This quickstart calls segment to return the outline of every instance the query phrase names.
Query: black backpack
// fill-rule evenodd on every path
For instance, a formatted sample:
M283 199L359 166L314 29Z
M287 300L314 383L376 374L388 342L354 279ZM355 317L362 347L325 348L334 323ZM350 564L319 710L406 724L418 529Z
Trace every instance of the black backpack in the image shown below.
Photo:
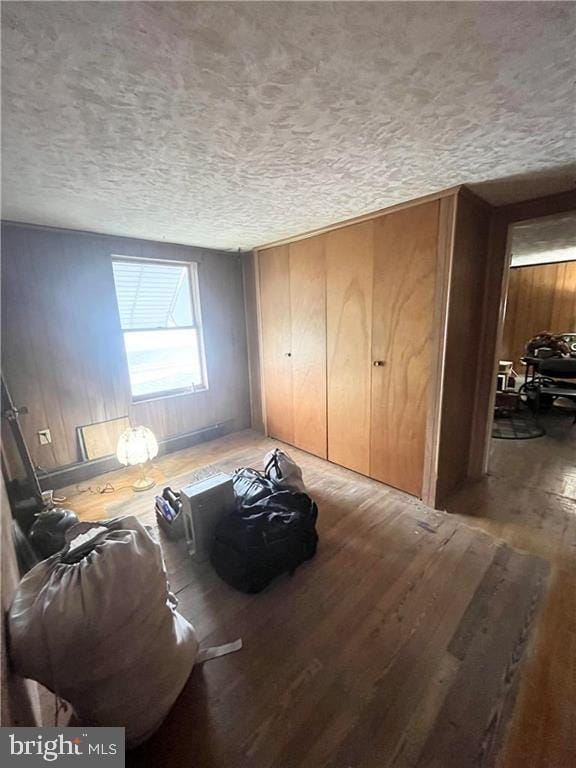
M211 560L213 566L220 577L230 585L243 592L254 593L260 592L277 576L286 572L292 574L302 562L313 557L316 551L318 539L315 527L318 511L316 505L307 494L291 490L281 489L271 480L255 470L243 469L236 472L233 479L238 508L221 520L216 528Z

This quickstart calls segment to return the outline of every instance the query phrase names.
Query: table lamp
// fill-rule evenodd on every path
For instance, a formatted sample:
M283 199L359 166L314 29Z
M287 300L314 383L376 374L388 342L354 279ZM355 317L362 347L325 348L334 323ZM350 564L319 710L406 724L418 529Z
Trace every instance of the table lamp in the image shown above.
M119 437L116 454L120 463L127 466L134 466L139 465L141 475L139 479L135 481L132 487L134 491L143 491L152 488L155 484L154 480L146 476L144 464L155 457L158 453L158 443L152 431L145 427L140 426L125 430Z

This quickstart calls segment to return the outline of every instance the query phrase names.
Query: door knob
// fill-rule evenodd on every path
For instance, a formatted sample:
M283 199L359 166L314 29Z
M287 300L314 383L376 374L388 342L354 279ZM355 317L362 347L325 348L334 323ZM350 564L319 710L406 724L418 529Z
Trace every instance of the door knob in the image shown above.
M290 352L286 352L285 355L287 357L291 357L292 355L292 353Z
M381 360L376 360L373 362L373 366L376 367L381 367L385 365L385 362Z

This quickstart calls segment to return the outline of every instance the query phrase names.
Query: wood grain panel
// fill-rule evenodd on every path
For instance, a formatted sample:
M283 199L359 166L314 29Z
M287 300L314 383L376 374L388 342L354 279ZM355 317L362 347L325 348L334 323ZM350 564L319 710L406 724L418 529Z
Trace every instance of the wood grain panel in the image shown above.
M26 405L30 413L21 419L22 428L35 464L51 469L80 461L76 427L128 415L132 423L150 427L160 440L229 420L233 428L244 428L250 423L249 396L241 264L237 255L182 246L60 230L6 224L2 228L2 345L3 371L16 405ZM132 404L126 359L116 300L111 261L112 254L198 263L209 388L206 392L170 397ZM40 446L35 433L47 427L52 433L52 445Z
M442 400L445 372L444 366L447 338L448 301L450 289L451 269L457 199L455 195L439 200L439 211L437 247L436 282L433 324L434 329L431 347L431 374L428 396L428 411L422 492L422 500L431 507L436 507L436 498L440 444L440 427L442 419Z
M520 361L528 340L540 331L565 332L576 332L576 261L544 265L517 267L510 270L508 292L502 344L502 359L513 361L515 370L521 374L525 369Z
M130 428L130 423L127 417L120 418L79 427L80 436L83 443L86 459L90 460L115 455L117 449L118 441L123 432Z
M484 302L484 290L490 220L490 211L466 195L458 195L457 204L449 297L444 374L444 384L439 444L438 473L436 496L438 504L468 476L473 428L474 406L479 377L480 343Z
M370 472L370 411L372 367L371 356L374 223L370 221L333 231L326 235L327 294L328 422L328 458L333 462L365 474Z
M372 353L373 361L383 361L383 366L373 367L372 379L370 476L420 497L422 488L428 402L428 390L430 385L439 215L439 203L435 201L421 206L408 208L382 217L374 222L374 275Z
M259 253L260 291L261 320L262 324L262 360L267 434L289 443L293 443L294 437L292 366L291 360L292 350L290 299L290 263L288 246L280 246Z
M296 446L323 458L327 456L326 371L326 275L324 237L315 237L289 245L291 317L294 435L293 439Z

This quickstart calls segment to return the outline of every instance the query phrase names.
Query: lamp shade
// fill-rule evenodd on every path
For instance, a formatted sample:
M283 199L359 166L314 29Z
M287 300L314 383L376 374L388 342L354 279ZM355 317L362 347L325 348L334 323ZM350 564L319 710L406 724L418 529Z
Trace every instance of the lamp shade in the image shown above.
M120 463L128 466L142 464L149 460L153 459L158 453L158 444L154 434L151 430L142 426L128 429L122 433L118 441L117 450L116 455Z

